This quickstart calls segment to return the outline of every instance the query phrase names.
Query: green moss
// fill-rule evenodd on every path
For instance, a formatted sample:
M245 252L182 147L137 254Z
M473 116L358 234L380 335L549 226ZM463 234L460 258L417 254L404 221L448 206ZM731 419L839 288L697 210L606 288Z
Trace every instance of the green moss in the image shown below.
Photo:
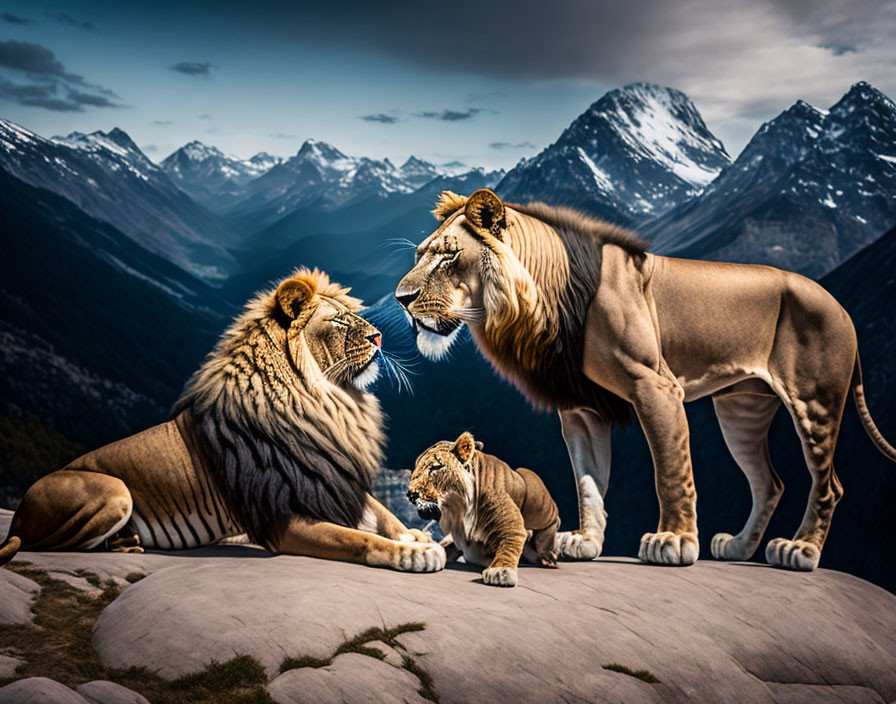
M623 665L616 663L611 663L603 666L603 669L624 674L641 680L648 683L658 683L661 681L647 670L633 670Z
M347 653L357 653L385 661L385 655L380 649L366 645L373 642L381 642L394 648L404 650L400 643L396 640L401 634L425 630L425 624L420 622L409 622L390 628L370 628L339 645L332 655L326 658L317 658L309 656L287 657L281 664L280 673L307 667L314 668L327 667L339 655ZM419 694L426 699L435 702L439 702L439 697L435 689L432 676L412 658L404 653L402 660L403 668L417 677L420 683Z
M147 575L137 572L133 572L126 575L125 580L132 584L144 579Z

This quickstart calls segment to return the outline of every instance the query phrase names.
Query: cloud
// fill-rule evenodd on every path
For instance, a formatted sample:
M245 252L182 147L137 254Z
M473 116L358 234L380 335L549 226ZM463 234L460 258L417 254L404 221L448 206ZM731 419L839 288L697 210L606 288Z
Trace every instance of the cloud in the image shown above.
M77 27L90 31L95 29L94 25L90 22L76 19L64 12L46 12L48 17L62 24Z
M535 149L536 147L533 143L526 141L514 143L503 141L489 143L489 148L497 150L520 149Z
M469 108L465 110L459 110L445 109L441 111L427 111L416 113L417 117L432 119L448 122L453 122L469 120L482 111L480 108Z
M297 139L297 135L295 134L279 132L269 133L270 138L289 140L293 140Z
M4 78L0 79L0 98L28 106L39 107L52 111L83 112L85 107L122 108L119 96L109 89L87 82L82 76L69 72L50 50L39 44L11 40L0 42L0 67L19 73L29 83L17 83Z
M393 124L398 122L399 118L396 116L383 113L377 113L375 114L371 114L360 116L359 119L368 122L387 124Z
M9 23L22 25L26 24L30 24L34 22L34 20L18 16L8 12L3 12L0 16L4 21Z
M345 23L346 0L309 0L287 17L265 20L268 31L288 33L292 39L339 36L344 44L385 54L414 66L454 77L461 74L519 83L585 84L593 87L595 99L606 89L644 80L678 88L687 93L710 122L742 121L755 131L754 106L763 99L770 109L761 119L768 119L800 97L824 108L833 103L857 80L864 79L888 93L896 94L896 3L887 0L817 0L643 0L634 4L609 0L562 0L521 4L515 0L453 0L450 14L463 25L462 47L456 32L446 29L444 4L392 0L352 5L352 23Z
M210 77L212 70L216 69L216 66L208 62L197 62L183 61L170 66L170 70L178 72L189 76Z
M210 120L212 119L211 115L207 114L200 114L197 119L206 120Z
M155 120L150 123L151 125L156 126L169 126L174 124L173 121L169 120Z
M159 147L153 144L149 144L141 147L141 151L145 153L155 153L159 151Z

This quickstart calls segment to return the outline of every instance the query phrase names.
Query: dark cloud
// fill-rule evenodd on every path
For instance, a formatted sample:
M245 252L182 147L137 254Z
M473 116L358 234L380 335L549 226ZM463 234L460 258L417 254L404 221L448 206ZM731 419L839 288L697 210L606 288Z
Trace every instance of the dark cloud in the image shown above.
M0 98L21 104L56 111L81 112L87 107L102 107L107 108L122 107L119 97L113 91L87 82L82 76L68 72L52 51L39 44L9 40L0 42L0 67L23 74L28 83L16 83L3 78L0 84Z
M30 19L18 16L8 12L3 12L0 16L0 18L6 22L14 24L19 24L21 25L33 23L34 21Z
M857 53L858 49L852 45L844 43L828 43L826 44L819 44L818 47L829 51L836 56L841 56L848 53Z
M416 113L417 117L432 119L448 122L453 122L469 120L482 111L480 108L469 108L465 110L459 110L445 109L441 111L427 111Z
M297 139L297 135L295 134L279 132L275 132L268 135L272 138L279 139L292 140Z
M170 66L170 70L184 74L189 76L210 77L212 70L218 68L209 62L197 62L183 61Z
M210 120L212 119L211 115L207 114L200 114L197 119L206 120Z
M141 151L145 153L155 153L159 151L159 147L153 144L149 144L141 147Z
M490 149L501 150L526 149L536 149L535 145L529 141L525 141L517 143L513 143L504 141L497 141L489 144Z
M91 31L95 29L94 25L91 22L79 20L63 12L46 12L48 17L55 20L59 23L80 28L86 30Z
M359 119L368 122L387 124L393 124L398 122L399 118L393 115L382 113L377 113L375 114L371 114L360 116Z
M169 126L175 124L170 120L155 120L150 123L151 125L156 126Z

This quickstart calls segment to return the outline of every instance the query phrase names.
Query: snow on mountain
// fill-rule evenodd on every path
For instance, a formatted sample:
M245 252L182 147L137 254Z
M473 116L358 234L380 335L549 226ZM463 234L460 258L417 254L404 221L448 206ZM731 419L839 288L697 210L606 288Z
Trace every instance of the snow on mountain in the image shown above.
M534 157L522 160L497 187L502 196L515 201L539 200L578 207L616 222L636 223L666 211L700 192L731 161L722 144L708 129L696 108L686 95L673 89L645 83L637 83L607 93L574 121L553 144Z
M166 258L194 274L207 279L220 279L235 268L235 261L224 246L236 239L237 233L229 224L196 203L174 185L160 168L144 155L125 132L117 128L107 132L98 131L90 134L74 132L65 137L46 139L7 120L0 120L0 168L28 184L45 189L67 198L88 214L111 224L144 247Z
M343 207L372 198L380 199L399 194L410 194L436 181L462 175L454 170L438 167L412 155L398 168L388 159L379 160L366 157L348 156L335 147L319 140L309 139L303 143L296 155L278 164L242 188L232 204L223 211L260 230L298 210L311 207L329 210Z
M161 167L176 185L200 203L213 210L217 210L226 205L244 185L261 175L280 162L280 158L264 152L259 153L247 159L241 159L224 153L215 147L206 145L198 141L192 141L174 152L161 162Z
M896 223L896 107L888 97L865 82L856 84L827 112L800 101L761 127L740 155L700 196L643 226L642 233L653 238L655 251L712 259L772 264L817 277L829 271Z

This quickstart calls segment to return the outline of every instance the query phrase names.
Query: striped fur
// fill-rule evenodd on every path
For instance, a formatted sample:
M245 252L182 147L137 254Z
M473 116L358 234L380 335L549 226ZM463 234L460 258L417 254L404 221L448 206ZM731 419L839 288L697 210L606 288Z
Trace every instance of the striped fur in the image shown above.
M225 537L244 532L259 544L274 547L291 518L311 519L353 528L361 523L375 470L382 461L384 437L382 415L376 398L351 384L374 368L380 333L357 314L362 303L318 270L301 269L273 289L251 300L184 388L172 420L88 453L38 481L27 492L15 515L7 541L0 548L0 565L10 559L20 547L27 550L92 549L112 539L119 545L151 547L178 550L212 544ZM407 530L386 511L380 522L396 535Z

